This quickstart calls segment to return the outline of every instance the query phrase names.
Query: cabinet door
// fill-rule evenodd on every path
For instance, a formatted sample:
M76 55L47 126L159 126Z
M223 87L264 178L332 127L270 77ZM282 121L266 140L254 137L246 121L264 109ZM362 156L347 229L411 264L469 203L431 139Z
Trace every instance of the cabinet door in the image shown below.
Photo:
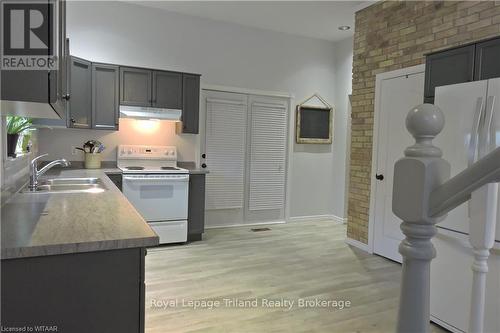
M474 57L475 45L466 46L428 55L426 59L425 92L425 98L428 100L432 100L435 95L435 87L472 81L474 76Z
M152 71L138 68L120 67L120 105L141 106L151 106L152 98L152 91L151 87L152 79Z
M112 130L118 128L119 106L119 67L117 66L104 64L92 64L92 127L98 129L105 129Z
M66 115L67 107L67 63L69 56L69 52L66 36L66 1L62 0L56 2L59 8L57 22L57 56L59 60L57 70L50 71L49 76L50 98L51 104L54 109L62 119Z
M156 107L174 109L182 109L182 73L171 72L161 71L153 71L153 98L152 105Z
M475 74L474 80L483 80L487 79L500 77L500 38L499 38L476 44Z
M91 112L92 108L91 83L92 74L91 67L91 62L75 57L71 57L69 77L69 87L70 93L69 106L69 127L80 128L91 128Z
M188 215L188 240L201 240L202 234L204 231L205 209L205 174L190 174L189 185Z
M183 74L183 88L182 127L184 133L199 134L199 111L200 83L200 76L193 74Z

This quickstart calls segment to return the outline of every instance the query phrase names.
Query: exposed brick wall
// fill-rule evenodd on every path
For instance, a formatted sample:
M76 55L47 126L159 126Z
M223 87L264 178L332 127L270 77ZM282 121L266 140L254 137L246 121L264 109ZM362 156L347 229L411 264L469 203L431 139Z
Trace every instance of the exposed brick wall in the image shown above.
M424 53L455 46L477 40L500 35L500 1L484 1L480 2L466 1L384 1L375 4L356 13L355 24L353 69L351 159L350 166L350 187L348 203L348 221L347 232L349 237L364 243L368 243L368 223L370 192L374 102L376 74L424 63Z

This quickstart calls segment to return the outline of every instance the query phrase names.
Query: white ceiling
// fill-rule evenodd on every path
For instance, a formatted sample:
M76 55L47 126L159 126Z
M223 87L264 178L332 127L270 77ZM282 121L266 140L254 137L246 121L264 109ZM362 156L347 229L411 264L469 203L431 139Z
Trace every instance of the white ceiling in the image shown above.
M354 25L354 13L360 9L369 6L374 1L134 1L134 3L159 9L220 21L229 22L251 27L332 41L342 40L353 35ZM352 26L349 31L341 31L337 28L343 25Z

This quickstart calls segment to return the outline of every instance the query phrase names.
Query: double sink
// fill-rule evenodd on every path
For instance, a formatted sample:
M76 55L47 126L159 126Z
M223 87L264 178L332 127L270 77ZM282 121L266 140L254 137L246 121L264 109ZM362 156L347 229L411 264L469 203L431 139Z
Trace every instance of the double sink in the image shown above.
M103 192L107 190L107 188L104 184L100 178L54 178L50 179L40 179L37 187L34 191L27 187L23 189L23 192L28 193L99 193Z

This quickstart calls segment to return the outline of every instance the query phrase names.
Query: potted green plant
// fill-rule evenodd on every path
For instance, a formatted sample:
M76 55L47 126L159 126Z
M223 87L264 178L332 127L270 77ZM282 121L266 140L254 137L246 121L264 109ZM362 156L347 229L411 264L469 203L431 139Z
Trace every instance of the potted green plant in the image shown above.
M16 155L15 151L17 146L19 137L22 132L29 129L33 127L32 124L32 119L18 116L8 116L6 125L7 137L7 155L11 157L15 157Z

